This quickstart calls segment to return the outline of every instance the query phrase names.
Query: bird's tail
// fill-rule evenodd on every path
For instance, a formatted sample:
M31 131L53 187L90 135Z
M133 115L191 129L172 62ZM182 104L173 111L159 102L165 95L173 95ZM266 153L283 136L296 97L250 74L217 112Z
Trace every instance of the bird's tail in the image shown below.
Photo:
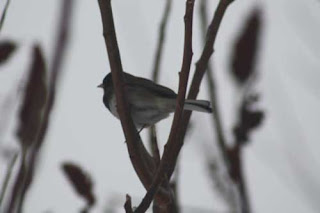
M202 112L212 113L212 110L210 102L205 100L185 100L184 110L192 110Z

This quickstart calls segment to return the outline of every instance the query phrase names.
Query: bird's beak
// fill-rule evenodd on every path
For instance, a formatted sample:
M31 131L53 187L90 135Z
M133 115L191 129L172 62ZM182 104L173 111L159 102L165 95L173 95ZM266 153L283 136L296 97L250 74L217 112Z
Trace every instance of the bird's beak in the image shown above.
M96 87L100 88L103 88L103 84L101 84Z

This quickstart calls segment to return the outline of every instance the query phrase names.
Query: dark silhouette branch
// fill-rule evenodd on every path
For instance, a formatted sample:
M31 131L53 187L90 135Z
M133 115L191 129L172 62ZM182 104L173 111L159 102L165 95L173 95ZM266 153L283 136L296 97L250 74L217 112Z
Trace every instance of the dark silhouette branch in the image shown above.
M215 12L212 20L210 24L207 32L206 41L203 51L199 60L196 65L196 69L194 74L189 92L187 99L196 99L202 79L207 68L208 61L214 50L213 48L218 31L223 17L228 7L234 0L220 0L220 1ZM174 147L171 151L173 156L177 156L181 149L183 145L184 139L187 129L188 123L189 123L192 111L185 111L183 114L182 126L178 134L179 138L176 142ZM171 165L167 172L167 176L169 180L173 173L177 159L174 159L175 163Z
M181 71L179 74L179 78L180 76L178 95L176 104L176 108L171 129L171 130L167 144L165 146L164 153L155 177L151 186L147 193L138 207L135 212L145 212L149 207L159 187L162 182L166 177L167 168L169 168L169 165L173 163L173 159L177 158L179 153L175 156L172 155L172 148L174 147L177 140L177 134L181 125L183 108L190 69L193 54L192 49L192 30L193 18L194 0L186 0L186 10L184 18L185 24L185 28L184 49L182 65Z
M10 181L13 169L13 168L18 157L18 153L15 153L10 162L8 166L8 167L4 181L2 185L0 197L0 206L1 208L4 197L6 193L7 188L9 184L9 180Z
M51 113L54 106L57 90L57 86L59 82L62 70L63 60L65 59L66 49L70 35L71 18L73 13L74 4L74 0L63 0L61 7L61 14L59 24L59 28L53 56L52 63L50 81L48 92L48 98L40 130L39 136L30 154L31 158L29 163L30 167L28 171L26 184L23 190L23 197L32 181L34 174L34 172L40 149L43 143L49 126ZM20 206L22 206L22 202Z
M249 137L251 132L255 129L260 126L264 118L264 112L258 109L254 109L252 105L256 103L259 99L259 95L253 91L253 83L255 83L257 75L256 64L258 56L260 32L262 19L261 18L261 12L259 8L255 8L247 20L244 30L240 34L234 46L231 67L231 73L234 78L237 85L243 89L242 96L242 100L238 109L238 120L233 129L235 144L234 146L228 149L230 164L230 175L233 180L238 186L240 194L242 212L247 213L251 212L248 193L246 188L245 175L243 171L242 151L245 145L249 143Z
M180 75L180 79L178 96L176 110L168 142L165 146L164 153L160 163L156 176L150 189L140 205L146 205L151 202L153 196L156 192L157 187L159 186L165 177L169 180L174 170L179 153L183 145L184 138L190 118L192 112L183 112L182 109L185 97L187 82L192 56L192 27L193 1L187 1L185 20L185 45L182 69ZM219 3L208 30L206 43L201 56L197 64L196 69L188 96L188 99L195 99L198 93L201 81L206 70L209 59L214 50L213 48L217 33L223 17L227 8L233 0L221 0ZM191 13L191 16L186 15ZM191 20L191 22L187 22Z
M126 96L124 89L125 85L122 77L123 71L119 49L117 41L115 29L111 4L111 0L98 0L99 5L101 14L103 29L103 35L105 39L105 42L109 59L113 82L115 89L116 98L117 104L117 108L125 137L130 159L135 170L140 180L146 189L148 190L150 187L156 167L153 159L147 151L143 144L139 135L133 123L132 119L130 115L130 111ZM167 203L169 198L169 194L162 189L157 197L159 202L162 203L162 202Z
M64 0L62 6L62 11L61 18L59 24L59 28L58 35L53 58L52 66L51 70L50 83L48 90L48 97L44 109L41 121L41 125L39 128L39 132L36 138L32 138L33 143L32 144L27 141L22 144L22 147L26 147L27 149L22 151L23 153L20 171L19 171L15 185L13 190L11 202L9 206L8 212L12 212L15 207L17 212L21 212L26 192L31 184L33 179L36 164L41 147L44 141L47 130L49 125L50 119L50 115L53 108L56 93L56 89L59 79L61 72L62 61L63 61L65 54L65 50L68 42L67 42L69 35L69 27L71 19L73 4L73 0ZM40 49L37 46L35 49ZM13 201L15 198L16 202ZM39 50L36 53L41 51ZM26 150L28 153L27 155Z
M163 16L160 24L159 33L159 37L158 39L156 51L154 63L152 74L152 77L153 81L157 83L159 78L160 63L161 63L162 58L166 32L166 28L167 26L168 20L171 10L172 0L166 0L166 3Z
M111 5L111 0L98 0L102 19L103 29L103 33L105 40L114 85L116 94L117 108L120 118L125 137L126 137L126 142L131 161L141 181L146 188L151 184L150 182L152 179L152 172L155 168L150 168L146 161L152 161L151 157L143 147L139 134L138 134L131 118L130 113L129 106L125 97L125 93L123 80L122 76L123 70L121 62L120 54L117 41L116 36Z
M152 72L152 80L157 83L159 78L160 66L162 58L165 39L166 31L167 24L169 16L171 10L172 0L166 0L166 2L163 14L160 25L159 31L159 35L157 43L156 51L154 61ZM157 130L155 125L153 125L149 130L149 138L152 155L156 164L156 166L159 166L160 160L160 156L159 147L157 139L157 135L156 132Z
M32 149L34 143L38 136L42 123L42 114L45 107L47 95L45 79L46 74L45 61L41 50L39 46L35 46L32 53L32 63L30 67L28 78L21 107L20 107L18 128L16 134L21 146L20 167L12 188L11 195L7 208L7 212L15 212L16 208L20 207L19 203L23 198L23 188L26 184L27 170L29 165L26 160L27 153Z
M157 83L158 81L159 75L160 65L162 58L165 39L166 31L168 20L170 14L172 2L172 0L166 0L166 3L160 25L159 31L159 35L157 43L156 51L152 72L152 80ZM150 145L152 152L152 154L155 160L157 165L159 164L156 162L160 162L160 155L157 141L156 128L154 124L149 130L149 137Z
M10 0L7 0L6 4L0 19L0 33L1 31L3 26L6 16L9 6L10 2Z
M156 48L154 60L152 71L152 80L157 83L158 83L159 79L160 67L162 59L165 40L167 25L170 13L171 12L172 0L166 0L164 9L158 32L159 32ZM157 167L159 166L160 162L160 154L158 142L157 137L157 130L156 125L154 125L150 127L149 132L149 142L153 157ZM161 206L155 201L153 204L153 211L156 212L160 212L161 210ZM166 183L168 187L169 185L168 180ZM172 201L174 200L173 198Z

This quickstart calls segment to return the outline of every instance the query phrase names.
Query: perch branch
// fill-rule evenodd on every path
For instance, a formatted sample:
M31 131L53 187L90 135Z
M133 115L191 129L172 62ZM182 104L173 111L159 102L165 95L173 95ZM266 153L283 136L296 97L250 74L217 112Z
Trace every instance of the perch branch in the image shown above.
M152 182L153 176L156 168L153 159L150 155L145 148L137 131L133 123L132 119L130 115L130 111L125 92L124 87L125 85L123 81L123 71L119 49L117 41L115 29L111 4L111 0L98 0L99 5L101 14L103 29L103 33L107 50L115 91L117 104L117 108L124 133L129 154L132 164L140 180L144 186L148 190ZM168 196L170 195L161 188L159 195L157 198L160 203L164 202L168 202Z
M116 35L111 5L111 0L98 0L102 19L103 29L103 36L104 36L112 74L112 77L116 93L117 107L127 144L128 150L132 164L140 179L143 184L146 188L151 184L150 182L152 179L152 172L155 168L150 168L146 162L146 160L151 161L151 156L142 148L143 146L139 135L136 130L131 117L128 103L125 95L124 84L122 76L123 74L123 70Z
M148 208L153 199L153 198L159 187L162 182L166 177L167 168L169 168L169 165L173 163L173 159L177 158L179 153L172 155L172 149L174 148L177 141L177 134L181 125L183 108L188 80L192 58L193 53L192 50L192 28L193 18L194 0L186 0L186 10L184 18L185 24L185 28L184 49L182 65L181 71L179 74L180 79L179 84L179 88L175 112L172 125L171 130L167 144L165 145L163 157L162 158L158 169L156 175L150 188L135 212L145 212Z

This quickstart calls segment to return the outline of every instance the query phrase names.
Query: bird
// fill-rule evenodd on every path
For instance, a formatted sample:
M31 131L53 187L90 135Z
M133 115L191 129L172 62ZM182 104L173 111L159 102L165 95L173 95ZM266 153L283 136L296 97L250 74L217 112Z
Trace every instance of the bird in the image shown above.
M145 78L135 76L125 72L123 72L123 76L124 86L128 103L130 107L131 116L136 128L141 128L139 132L144 128L149 127L168 117L170 113L175 111L177 95L175 92L167 87L163 86ZM103 102L105 106L115 117L119 119L119 115L117 111L117 107L114 86L112 80L111 72L105 76L102 83L98 87L103 89ZM210 102L205 100L195 100L185 99L184 110L192 110L202 112L212 113L212 110Z

